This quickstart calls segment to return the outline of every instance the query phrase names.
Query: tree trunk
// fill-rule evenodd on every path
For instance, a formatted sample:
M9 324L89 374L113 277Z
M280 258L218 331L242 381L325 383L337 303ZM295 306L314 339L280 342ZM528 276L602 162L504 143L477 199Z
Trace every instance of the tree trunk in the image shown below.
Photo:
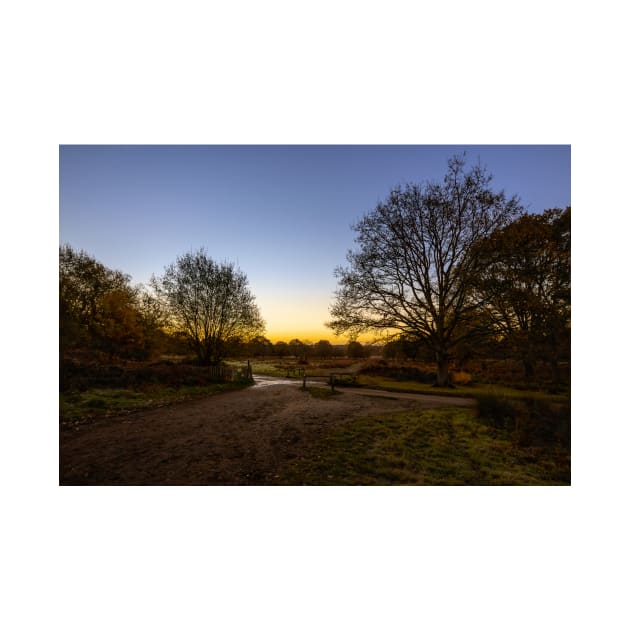
M534 363L531 357L527 356L522 359L523 363L524 370L524 374L526 381L532 381L534 377Z
M552 382L555 386L560 383L559 357L558 336L554 328L552 330L550 342L551 351L549 361L551 369L552 377Z
M449 362L449 357L447 351L438 350L436 353L437 370L435 386L438 387L452 387L451 381L448 368Z

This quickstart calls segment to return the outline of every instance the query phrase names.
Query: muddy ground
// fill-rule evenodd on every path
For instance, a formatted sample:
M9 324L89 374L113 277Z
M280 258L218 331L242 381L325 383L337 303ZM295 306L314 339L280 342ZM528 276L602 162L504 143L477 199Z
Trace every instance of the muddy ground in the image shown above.
M469 400L417 395L345 390L338 395L320 399L290 384L262 378L251 388L128 415L98 419L89 424L60 428L60 485L263 485L275 483L284 469L297 459L306 456L326 433L353 418L414 408L474 404Z

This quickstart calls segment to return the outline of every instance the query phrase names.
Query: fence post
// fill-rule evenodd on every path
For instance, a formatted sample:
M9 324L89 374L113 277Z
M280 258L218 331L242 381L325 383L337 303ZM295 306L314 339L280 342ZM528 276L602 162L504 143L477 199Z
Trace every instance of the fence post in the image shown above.
M303 389L306 389L306 373L304 370L303 375Z
M334 392L335 390L335 374L333 373L331 373L331 391Z

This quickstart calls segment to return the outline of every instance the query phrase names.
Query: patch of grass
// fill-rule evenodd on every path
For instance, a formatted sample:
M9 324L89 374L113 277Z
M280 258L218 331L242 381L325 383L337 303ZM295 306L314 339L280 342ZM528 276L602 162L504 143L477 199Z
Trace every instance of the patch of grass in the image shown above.
M525 448L516 446L507 434L478 422L470 410L449 409L417 410L355 420L329 434L314 452L304 456L280 476L277 483L295 485L570 485L570 454L568 450L556 448Z
M76 392L68 394L60 394L60 422L66 423L84 422L96 417L103 417L157 407L242 388L247 385L240 383L217 383L208 385L192 385L179 387L157 386L140 390L108 388L87 390L83 392Z

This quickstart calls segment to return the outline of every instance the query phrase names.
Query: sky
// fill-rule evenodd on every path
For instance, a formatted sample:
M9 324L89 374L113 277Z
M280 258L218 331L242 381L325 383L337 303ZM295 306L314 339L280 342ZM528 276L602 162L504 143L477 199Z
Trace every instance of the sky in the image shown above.
M160 275L178 256L203 247L214 260L235 262L247 276L266 325L266 336L273 341L297 339L314 342L324 338L340 344L346 340L325 327L336 286L334 268L345 263L346 252L354 245L353 225L399 184L442 179L450 157L465 152L469 164L480 161L493 176L492 188L518 195L528 213L571 205L570 145L419 145L252 145L168 146L61 145L59 155L60 243L83 249L105 265L129 274L134 284L148 282L152 274Z

